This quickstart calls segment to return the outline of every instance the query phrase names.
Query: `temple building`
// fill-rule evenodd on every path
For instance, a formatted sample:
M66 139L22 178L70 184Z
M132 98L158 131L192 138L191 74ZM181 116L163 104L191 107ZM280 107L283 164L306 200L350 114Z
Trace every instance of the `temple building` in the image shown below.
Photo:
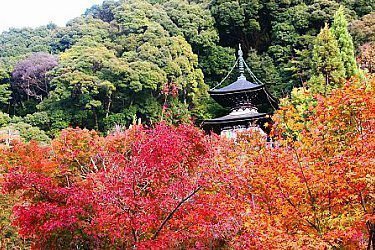
M225 81L232 72L232 71L216 86L208 91L210 96L218 103L225 108L229 109L230 113L224 116L204 121L203 126L204 130L208 132L212 131L218 134L222 134L228 137L234 137L237 132L247 130L258 130L265 134L269 133L269 128L264 125L272 123L270 115L278 106L278 102L268 91L265 86L250 70L243 58L243 54L240 44L238 54L238 58L233 68L238 65L239 76L236 81L226 86L219 88ZM245 66L248 74L252 79L252 82L248 81L245 75Z

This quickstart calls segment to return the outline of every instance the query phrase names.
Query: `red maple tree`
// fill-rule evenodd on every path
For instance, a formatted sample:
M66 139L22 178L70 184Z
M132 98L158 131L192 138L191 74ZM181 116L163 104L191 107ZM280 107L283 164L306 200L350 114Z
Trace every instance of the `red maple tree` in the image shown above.
M239 249L289 249L370 248L374 245L375 171L374 163L375 141L373 130L375 123L374 81L367 84L352 82L326 96L315 96L316 105L296 137L289 137L282 122L299 118L283 109L275 115L276 142L271 145L265 142L265 138L255 132L241 134L233 141L207 135L191 125L170 126L160 124L151 129L139 126L103 137L92 131L77 129L66 129L48 146L41 146L35 143L16 143L13 147L0 149L0 167L4 174L1 181L3 192L14 195L18 201L13 208L14 225L19 229L20 235L31 240L35 249L47 248L54 249L87 248L91 249L124 248L151 249L201 249L225 247Z

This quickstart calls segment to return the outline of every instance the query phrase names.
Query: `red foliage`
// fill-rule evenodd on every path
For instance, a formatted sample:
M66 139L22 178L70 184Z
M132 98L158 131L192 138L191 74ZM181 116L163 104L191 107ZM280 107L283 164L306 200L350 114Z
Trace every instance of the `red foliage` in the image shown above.
M183 125L175 128L161 124L150 130L139 127L105 137L99 137L95 132L77 129L69 129L62 132L60 137L54 140L52 149L36 157L42 157L39 168L23 161L33 162L22 148L27 146L23 145L16 150L22 160L7 174L3 187L6 192L18 192L23 202L14 207L15 225L19 226L19 231L22 236L32 239L36 248L46 247L57 248L80 246L103 248L114 246L121 248L129 248L135 246L139 248L164 247L191 246L220 244L220 236L214 236L213 226L219 223L204 190L209 184L202 173L208 169L212 161L210 139L203 132L191 126ZM35 152L44 150L34 143ZM55 170L51 172L45 165L53 166Z
M174 127L161 124L152 129L137 127L103 137L92 131L77 129L64 130L51 146L43 147L33 143L26 144L20 143L11 148L1 150L0 166L6 173L2 182L3 192L15 194L20 200L13 208L14 222L22 236L32 240L34 249L55 249L86 248L92 249L123 248L154 249L201 249L226 247L238 249L314 249L341 248L356 249L365 247L369 237L369 229L374 228L375 174L374 162L375 142L373 130L375 123L375 107L373 87L354 83L337 90L327 97L316 96L317 104L314 112L296 140L281 137L271 146L266 143L263 137L255 133L241 134L235 142L204 135L202 131L189 125Z

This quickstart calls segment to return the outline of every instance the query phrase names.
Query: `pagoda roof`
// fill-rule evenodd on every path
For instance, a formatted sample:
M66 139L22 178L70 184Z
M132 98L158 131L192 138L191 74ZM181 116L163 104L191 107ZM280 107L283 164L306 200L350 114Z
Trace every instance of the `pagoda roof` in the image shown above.
M256 113L251 113L239 114L237 115L231 114L224 116L204 121L204 125L224 124L233 123L245 122L259 119L260 118L267 118L268 114L264 113L260 113L254 112Z
M208 91L210 95L221 94L228 94L245 92L259 90L264 88L265 86L262 84L258 84L250 82L242 75L241 75L236 81L229 85L221 88L217 89L214 88Z
M268 91L264 84L257 84L247 81L245 77L239 77L237 81L229 85L219 89L212 89L208 92L213 99L223 107L232 108L237 108L240 103L244 104L249 102L253 105L257 106L262 104L274 108L278 107L278 100L273 97Z

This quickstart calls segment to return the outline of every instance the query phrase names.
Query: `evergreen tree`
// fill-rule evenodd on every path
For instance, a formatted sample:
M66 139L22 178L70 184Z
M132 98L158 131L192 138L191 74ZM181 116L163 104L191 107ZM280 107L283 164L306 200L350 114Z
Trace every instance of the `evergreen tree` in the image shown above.
M310 89L314 92L318 92L326 94L328 90L340 84L344 79L345 75L345 71L337 41L332 33L329 28L327 24L325 26L318 35L314 43L312 63L313 64L312 75L309 84Z
M340 51L342 61L343 61L345 72L345 76L348 78L358 73L358 70L354 54L354 47L352 38L348 31L348 23L346 20L344 12L344 8L341 6L335 14L333 24L331 28L332 33L333 33L337 40Z
M6 71L6 70L1 67L1 64L0 67L0 111L4 107L8 105L11 97L11 93L9 81L10 76L9 75Z

